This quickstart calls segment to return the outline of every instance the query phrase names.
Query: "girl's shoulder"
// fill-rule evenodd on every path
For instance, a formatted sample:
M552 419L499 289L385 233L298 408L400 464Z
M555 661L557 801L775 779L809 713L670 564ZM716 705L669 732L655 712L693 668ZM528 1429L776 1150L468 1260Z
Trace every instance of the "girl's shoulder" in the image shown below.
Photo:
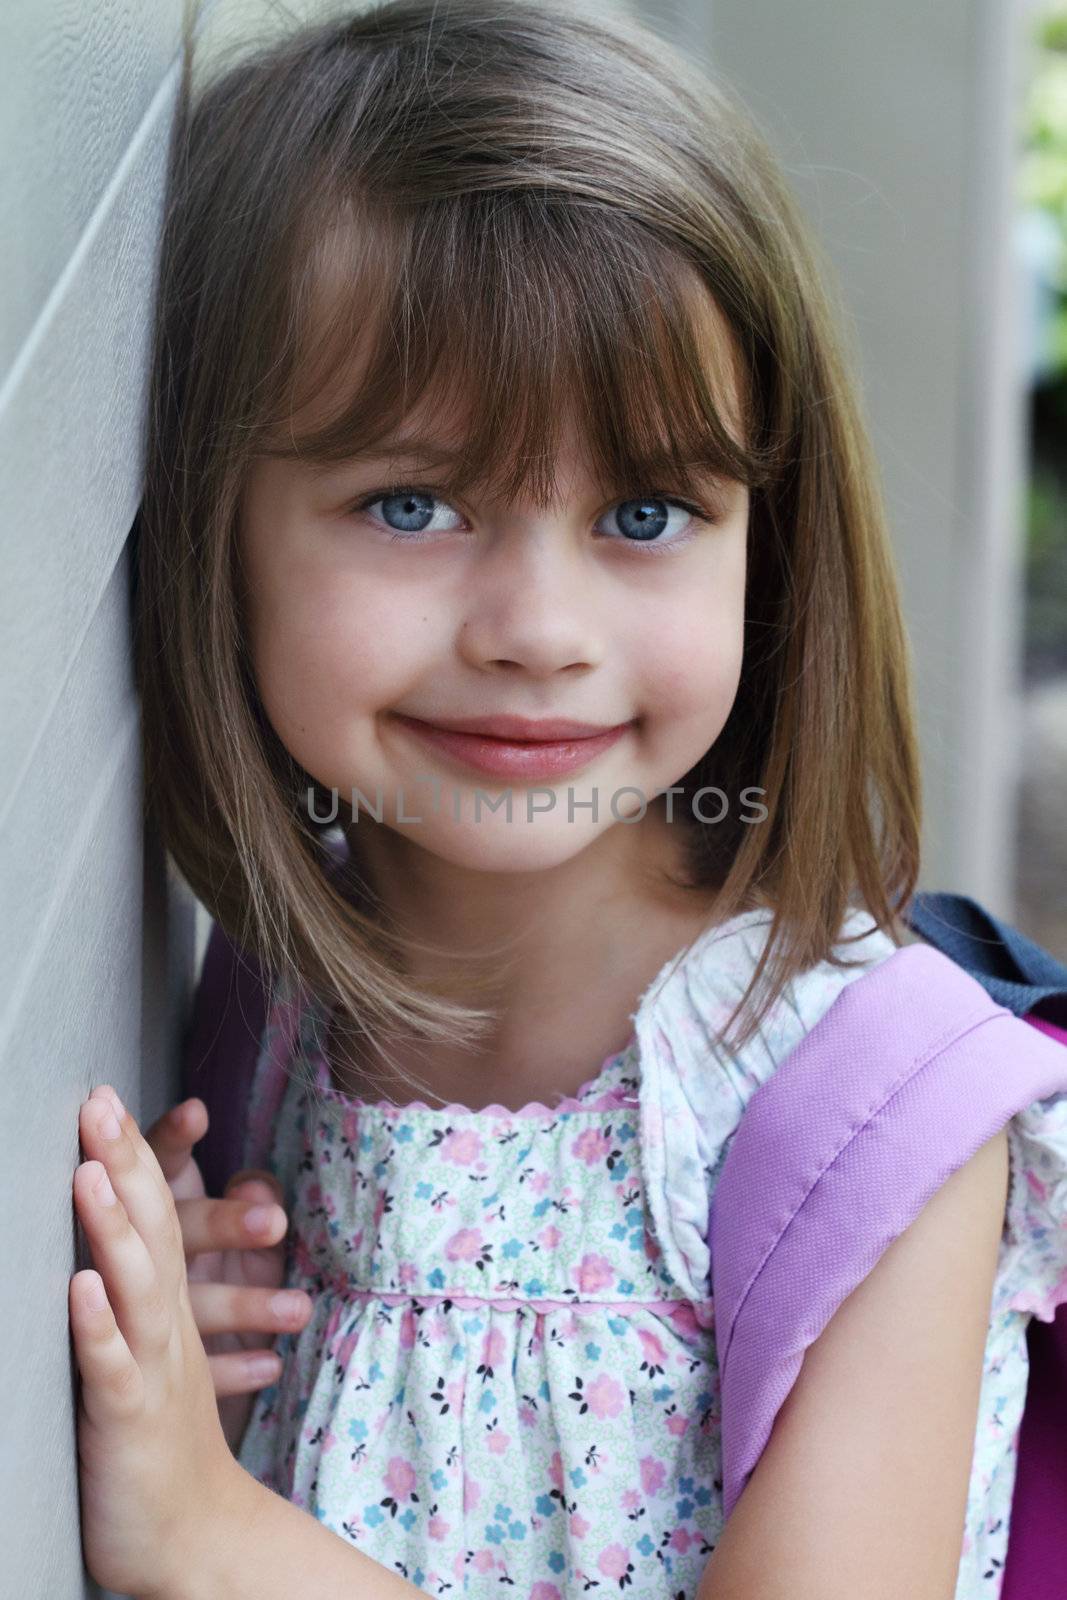
M668 1271L692 1300L706 1299L710 1275L709 1226L712 1196L732 1139L750 1099L822 1017L846 987L864 977L900 948L875 925L869 911L849 910L830 957L791 979L771 1006L751 1039L739 1049L728 1048L721 1038L729 1018L750 981L769 932L772 912L761 908L745 912L699 937L677 961L666 966L643 996L633 1019L638 1044L640 1128L647 1200Z

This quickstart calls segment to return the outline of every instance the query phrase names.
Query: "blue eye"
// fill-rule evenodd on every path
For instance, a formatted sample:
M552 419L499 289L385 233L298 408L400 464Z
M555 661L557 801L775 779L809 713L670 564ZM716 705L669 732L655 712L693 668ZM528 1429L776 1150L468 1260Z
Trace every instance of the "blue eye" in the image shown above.
M610 538L610 542L636 545L649 552L665 551L689 543L696 533L690 525L693 521L709 523L715 520L710 512L679 498L654 494L643 498L629 498L616 502L604 516L614 518L621 538ZM390 542L418 543L431 537L434 532L448 532L456 529L433 525L435 518L452 510L447 501L428 488L398 485L366 495L352 510L367 513L380 506L381 512L372 519L391 530ZM675 524L672 537L669 532L672 512L681 513L681 522Z
M683 501L657 495L628 499L618 502L606 515L613 518L626 536L622 542L640 544L650 549L666 549L687 543L693 535L691 531L682 533L680 537L660 538L669 524L672 511L682 513L681 529L686 529L694 518L701 521L711 520L700 509Z
M365 511L380 505L383 509L382 514L387 526L394 530L394 537L417 543L434 519L433 505L437 497L426 489L396 487L361 501L357 509ZM440 505L447 504L440 500Z

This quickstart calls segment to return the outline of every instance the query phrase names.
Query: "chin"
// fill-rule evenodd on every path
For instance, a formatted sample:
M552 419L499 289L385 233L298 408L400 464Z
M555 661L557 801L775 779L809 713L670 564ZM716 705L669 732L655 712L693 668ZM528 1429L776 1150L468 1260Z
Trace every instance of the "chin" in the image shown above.
M411 843L456 866L491 873L520 873L547 870L561 865L577 856L605 831L606 825L577 817L573 824L555 819L548 815L536 816L528 823L523 815L510 823L503 817L483 816L480 820L441 826L431 827L429 820L415 827L395 829Z

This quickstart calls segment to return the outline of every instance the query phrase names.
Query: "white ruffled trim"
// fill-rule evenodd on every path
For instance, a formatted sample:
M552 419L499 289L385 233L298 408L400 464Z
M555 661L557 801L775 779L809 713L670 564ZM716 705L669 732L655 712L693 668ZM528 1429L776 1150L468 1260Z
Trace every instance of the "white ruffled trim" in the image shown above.
M751 910L704 934L675 968L669 962L646 991L632 1017L639 1045L641 1150L647 1203L667 1271L686 1297L699 1303L710 1295L710 1254L708 1242L712 1192L728 1143L751 1096L825 1012L842 989L900 948L873 924L869 913L854 907L845 917L841 939L869 928L865 938L835 947L835 954L860 964L843 971L824 961L792 980L741 1052L729 1052L718 1038L752 976L773 917L766 909Z

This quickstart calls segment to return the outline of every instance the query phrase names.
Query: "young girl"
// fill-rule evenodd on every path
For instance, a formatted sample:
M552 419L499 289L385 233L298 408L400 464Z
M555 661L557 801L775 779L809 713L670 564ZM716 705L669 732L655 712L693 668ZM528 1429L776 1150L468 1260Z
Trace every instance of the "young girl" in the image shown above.
M231 65L179 120L163 242L136 617L149 810L192 890L274 981L252 1101L290 1224L284 1281L308 1295L303 1327L280 1338L277 1380L257 1394L237 1451L244 1478L275 1492L258 1500L247 1565L226 1567L226 1593L339 1592L557 1599L628 1590L640 1599L998 1595L1026 1370L1025 1325L1063 1271L1048 1213L1008 1186L1007 1136L1016 1175L1041 1159L1050 1212L1067 1168L1067 1143L1026 1150L1020 1121L957 1172L808 1352L790 1410L743 1499L772 1513L724 1527L708 1218L717 1177L747 1102L841 993L907 942L900 916L918 881L919 779L906 641L874 464L812 246L772 157L728 92L649 29L615 14L525 0L395 0L297 32ZM182 1582L155 1571L152 1592L199 1594L204 1495L181 1527ZM122 1539L120 1512L103 1527L106 1472L83 1509L100 1565ZM264 1072L281 1064L289 1083L280 1106L263 1100ZM115 1185L128 1212L137 1195L119 1167Z

